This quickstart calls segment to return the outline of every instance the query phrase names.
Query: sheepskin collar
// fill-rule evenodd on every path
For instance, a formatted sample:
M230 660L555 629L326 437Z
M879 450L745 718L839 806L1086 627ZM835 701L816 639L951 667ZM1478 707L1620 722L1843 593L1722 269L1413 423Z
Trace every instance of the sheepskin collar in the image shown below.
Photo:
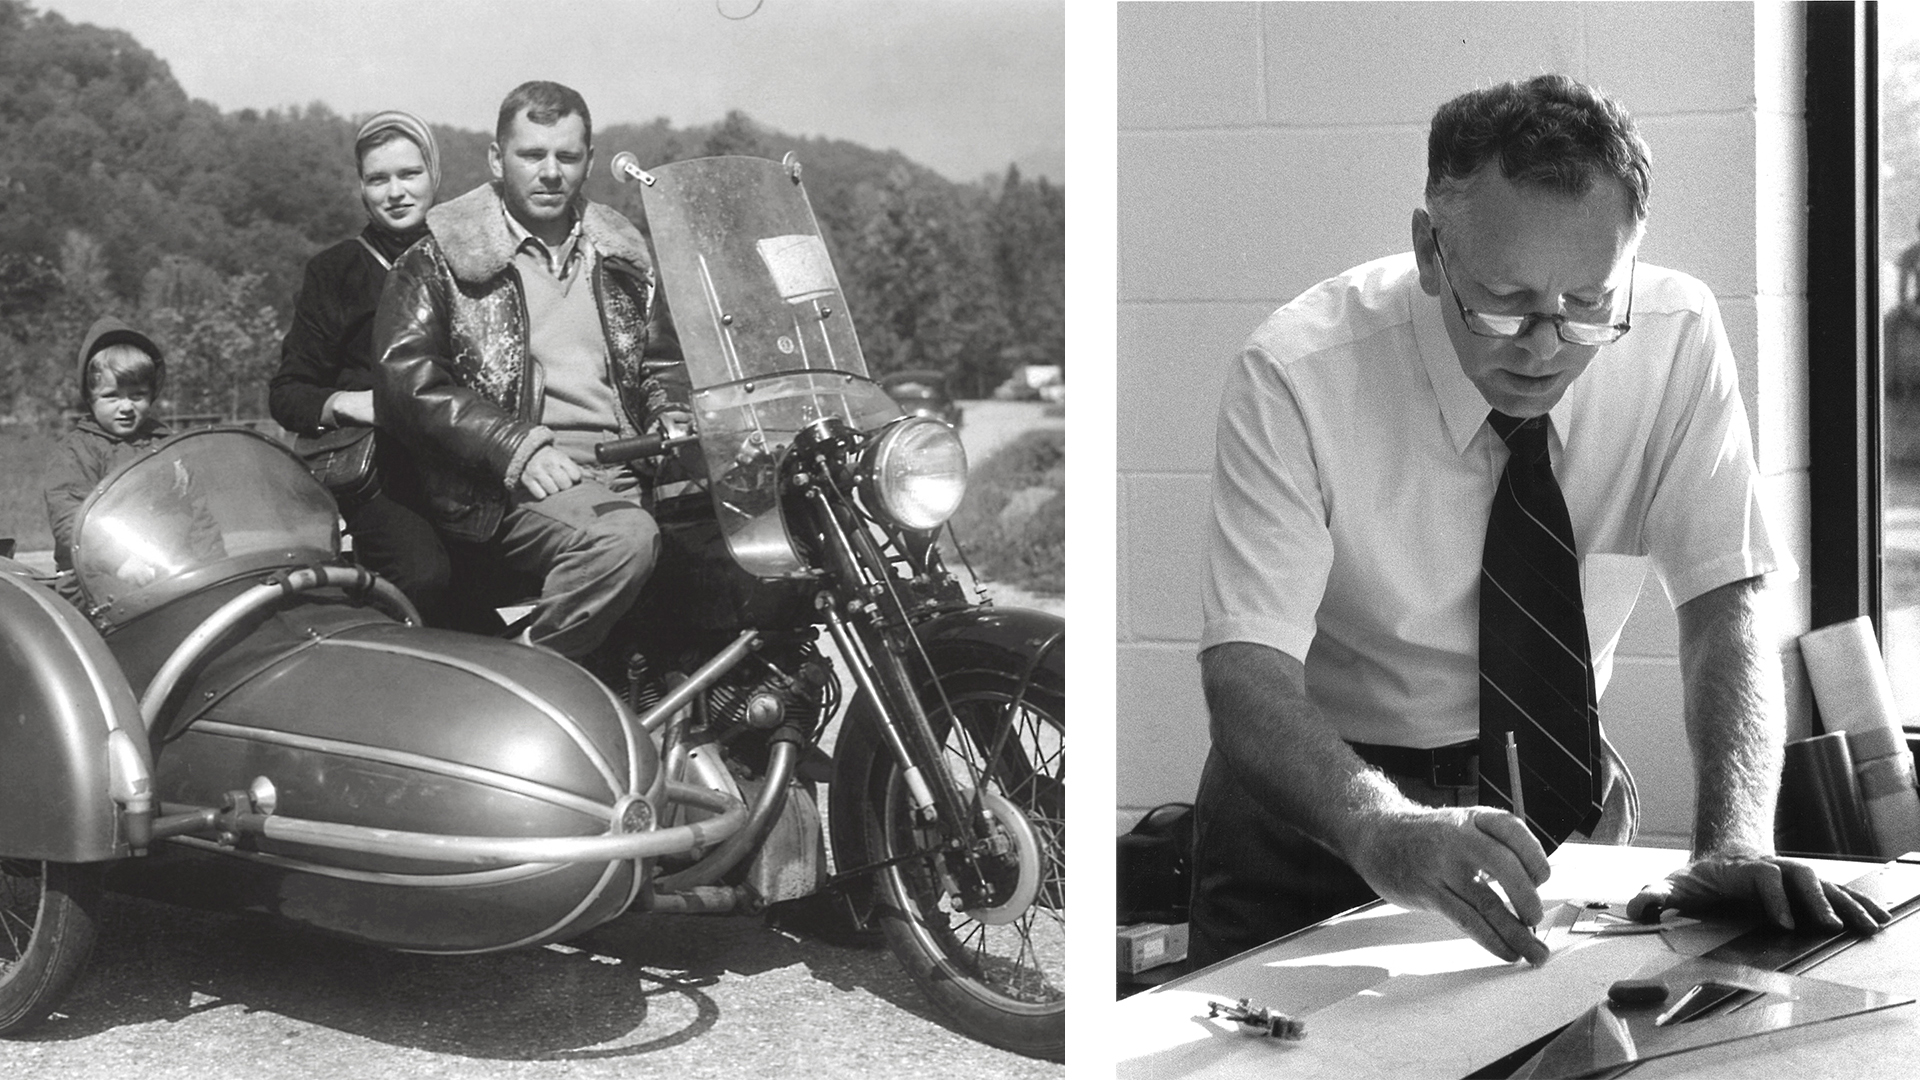
M432 207L427 218L428 229L436 238L455 277L465 284L480 284L507 270L516 248L504 219L504 206L495 186L488 182L455 199ZM629 262L644 272L651 269L644 239L633 224L611 208L581 199L582 233L603 258Z

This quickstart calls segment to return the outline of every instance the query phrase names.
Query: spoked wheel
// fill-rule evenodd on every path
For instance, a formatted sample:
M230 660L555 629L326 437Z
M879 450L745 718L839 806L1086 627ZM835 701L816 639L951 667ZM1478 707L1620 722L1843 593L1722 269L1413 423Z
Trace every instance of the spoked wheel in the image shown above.
M977 1039L1015 1052L1058 1060L1063 1056L1065 1000L1064 793L1065 774L1063 701L1058 690L1029 686L1022 696L1016 674L1024 665L1010 663L1005 671L972 670L944 676L945 701L929 693L924 701L945 751L945 765L995 820L999 851L981 860L984 875L995 884L995 902L969 910L955 900L949 856L937 853L937 836L914 822L907 784L891 754L881 746L872 713L857 706L840 738L866 740L867 745L836 750L845 763L865 761L865 785L857 787L842 774L832 790L835 855L841 868L882 863L874 878L876 910L890 947L922 990L959 1029Z
M15 859L0 859L0 1035L18 1035L40 1024L58 1006L77 980L93 947L96 934L95 916L101 887L102 867Z

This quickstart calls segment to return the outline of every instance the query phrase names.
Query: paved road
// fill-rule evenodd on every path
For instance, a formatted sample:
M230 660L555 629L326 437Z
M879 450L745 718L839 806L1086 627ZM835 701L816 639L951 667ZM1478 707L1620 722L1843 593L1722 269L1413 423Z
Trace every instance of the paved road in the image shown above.
M32 1038L0 1043L0 1077L196 1080L211 1076L353 1080L394 1077L507 1078L660 1076L683 1080L802 1076L907 1077L930 1067L941 1077L1054 1078L1064 1075L1063 1067L996 1051L942 1028L885 949L840 948L770 930L758 918L630 915L575 941L580 951L540 949L477 957L415 957L319 938L272 924L114 897L93 963L61 1016Z
M960 432L970 465L976 467L987 459L996 448L1029 429L1064 429L1064 415L1046 415L1053 407L1037 402L1015 402L991 400L968 400L959 402L963 412Z

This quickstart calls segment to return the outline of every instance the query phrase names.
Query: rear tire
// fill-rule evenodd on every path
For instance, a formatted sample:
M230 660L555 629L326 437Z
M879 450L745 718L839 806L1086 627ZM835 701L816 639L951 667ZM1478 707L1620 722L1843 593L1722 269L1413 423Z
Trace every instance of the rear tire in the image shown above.
M1058 687L1029 686L1009 726L1006 715L1019 692L1019 673L1028 669L1026 658L1007 652L988 669L958 662L935 649L933 663L942 673L945 703L931 685L922 688L922 700L964 792L983 786L990 813L1017 816L1004 824L1014 847L1003 868L1020 879L1005 907L973 913L956 909L930 853L881 869L872 876L872 906L891 949L911 977L951 1024L972 1038L1022 1054L1062 1061L1064 1053L1064 700ZM836 866L842 871L927 850L927 837L913 823L901 771L882 741L872 703L863 695L850 710L835 752L837 765L830 806ZM983 764L996 740L1002 744L990 769Z
M96 939L96 914L101 890L102 866L70 864L17 859L0 859L0 1037L22 1034L41 1024L69 993L83 969Z

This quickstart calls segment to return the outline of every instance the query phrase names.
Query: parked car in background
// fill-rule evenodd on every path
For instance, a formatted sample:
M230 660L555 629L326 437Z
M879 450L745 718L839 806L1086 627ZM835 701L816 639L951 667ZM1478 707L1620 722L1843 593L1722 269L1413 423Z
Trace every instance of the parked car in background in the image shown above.
M957 430L962 424L962 410L948 391L946 375L940 372L925 370L907 370L881 376L879 382L883 388L907 413L931 417L942 421Z
M994 390L993 397L1000 400L1049 401L1064 401L1063 368L1058 365L1021 365L1013 370L1012 375Z

